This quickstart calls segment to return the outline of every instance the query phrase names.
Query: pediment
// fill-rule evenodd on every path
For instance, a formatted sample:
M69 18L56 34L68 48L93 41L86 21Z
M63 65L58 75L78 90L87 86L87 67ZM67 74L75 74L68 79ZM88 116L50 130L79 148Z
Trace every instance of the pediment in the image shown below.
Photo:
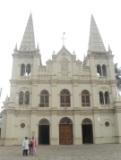
M65 47L64 45L59 52L56 54L60 55L61 54L63 56L67 55L71 55L71 54Z
M72 61L73 57L75 57L75 55L71 54L65 47L64 45L57 54L52 56L52 60L53 59L57 61L69 61L67 62Z

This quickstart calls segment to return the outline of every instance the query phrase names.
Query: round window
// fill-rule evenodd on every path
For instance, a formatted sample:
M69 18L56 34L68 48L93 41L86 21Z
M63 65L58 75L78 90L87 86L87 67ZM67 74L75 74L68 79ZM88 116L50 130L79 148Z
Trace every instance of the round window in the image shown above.
M22 128L26 127L25 126L25 123L21 123L20 126Z
M106 128L107 127L111 124L107 121L105 123Z

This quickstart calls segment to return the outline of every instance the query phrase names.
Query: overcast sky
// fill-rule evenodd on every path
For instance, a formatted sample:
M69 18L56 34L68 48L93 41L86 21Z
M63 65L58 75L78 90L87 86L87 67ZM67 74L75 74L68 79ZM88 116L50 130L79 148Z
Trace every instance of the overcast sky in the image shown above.
M43 63L47 60L51 58L53 51L57 52L61 49L62 45L62 33L66 31L66 39L65 44L67 49L71 52L75 51L77 58L78 59L82 60L85 53L86 56L88 46L90 20L91 14L93 14L102 37L106 48L108 48L109 44L111 48L114 55L114 61L118 63L120 67L121 65L121 9L120 0L2 0L0 2L0 76L0 85L3 89L2 94L0 101L1 102L5 99L6 95L9 95L9 81L11 77L12 55L14 49L17 42L18 48L19 48L29 15L32 12L34 26L35 36L36 41L39 45Z

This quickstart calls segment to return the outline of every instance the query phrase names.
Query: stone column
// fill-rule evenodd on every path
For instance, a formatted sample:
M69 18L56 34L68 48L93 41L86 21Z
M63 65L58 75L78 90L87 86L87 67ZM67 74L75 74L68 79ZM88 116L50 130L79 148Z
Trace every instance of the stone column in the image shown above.
M92 88L92 93L90 97L91 103L91 107L94 108L96 107L96 109L99 105L99 93L97 92L97 88L98 88L96 84L95 85L93 81Z
M12 112L13 111L7 111L6 124L3 124L6 126L5 133L5 145L17 145L18 141L17 136L16 138L15 126L14 122L15 120L16 122L15 117Z
M54 110L51 117L51 121L50 132L50 144L53 145L58 145L59 143L59 127L58 116L57 116L55 112L54 114Z
M71 105L71 106L75 108L76 106L76 108L81 106L80 103L81 99L79 93L78 95L79 92L78 91L79 85L76 83L74 83L72 87L72 93L71 100L72 98Z
M52 108L56 108L59 107L60 103L60 100L58 103L58 91L57 93L58 89L56 84L52 84L51 87L51 104L50 104Z
M34 136L36 139L38 143L38 128L39 122L37 122L37 120L36 116L37 118L36 113L33 112L31 116L30 117L30 134L29 132L30 137Z
M121 143L121 97L117 97L117 99L115 103L115 126L116 126L115 130L116 132L115 133L117 138L116 142Z
M74 115L73 129L73 138L74 142L72 142L76 145L82 144L82 135L81 128L80 119L80 115Z
M38 85L34 84L32 84L32 89L31 100L31 104L32 106L36 106L39 107L40 100L39 93L40 95L40 91L38 91Z
M94 144L98 144L102 143L102 139L103 137L102 132L102 128L101 130L102 126L102 118L99 112L98 114L95 108L92 118L93 117L92 121L93 129L93 142Z

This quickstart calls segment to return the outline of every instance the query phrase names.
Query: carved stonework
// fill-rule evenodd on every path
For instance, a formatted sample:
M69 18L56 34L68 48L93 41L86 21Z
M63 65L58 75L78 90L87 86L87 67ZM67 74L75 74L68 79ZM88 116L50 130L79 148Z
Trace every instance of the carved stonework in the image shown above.
M61 73L65 75L67 74L68 70L68 60L65 58L63 58L61 62Z

